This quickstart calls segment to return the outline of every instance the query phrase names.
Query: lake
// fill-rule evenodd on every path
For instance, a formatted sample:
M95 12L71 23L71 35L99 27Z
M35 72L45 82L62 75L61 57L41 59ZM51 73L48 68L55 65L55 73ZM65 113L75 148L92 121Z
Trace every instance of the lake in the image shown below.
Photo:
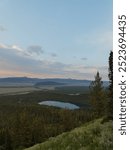
M51 101L43 101L38 103L38 104L43 105L52 106L62 108L74 110L75 109L79 109L80 107L74 104L65 102L55 101L49 100Z

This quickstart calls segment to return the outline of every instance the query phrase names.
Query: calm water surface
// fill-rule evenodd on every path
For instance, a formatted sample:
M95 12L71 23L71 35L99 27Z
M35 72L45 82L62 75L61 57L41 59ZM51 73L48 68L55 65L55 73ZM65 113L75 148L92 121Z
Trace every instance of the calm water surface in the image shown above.
M80 107L74 104L65 102L55 101L49 100L51 101L43 101L38 104L42 105L53 106L61 108L72 109L72 110L75 109L79 109Z

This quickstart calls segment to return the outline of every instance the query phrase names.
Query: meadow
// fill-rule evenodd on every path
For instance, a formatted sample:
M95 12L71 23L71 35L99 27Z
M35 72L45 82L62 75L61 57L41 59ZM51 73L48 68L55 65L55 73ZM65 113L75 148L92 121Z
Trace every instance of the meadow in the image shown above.
M0 96L1 94L5 95L3 94L7 95L8 93L8 95L13 94L24 94L25 93L26 95L27 92L38 91L39 91L39 89L32 86L8 86L4 87L0 87Z

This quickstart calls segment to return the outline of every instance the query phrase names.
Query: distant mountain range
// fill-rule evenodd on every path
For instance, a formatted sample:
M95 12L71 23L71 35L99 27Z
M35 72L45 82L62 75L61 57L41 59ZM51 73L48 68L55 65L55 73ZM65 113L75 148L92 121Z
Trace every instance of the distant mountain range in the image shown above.
M0 86L17 85L64 85L62 86L66 85L69 86L67 85L78 86L89 86L91 82L91 80L86 80L70 79L66 79L62 78L64 79L58 78L48 78L44 79L36 78L20 77L9 77L7 78L0 78ZM109 82L107 81L102 82L104 83L104 86L108 86Z
M34 85L37 86L47 86L45 85L50 86L54 86L59 85L57 86L61 85L65 85L67 84L58 82L50 81L45 81L43 82L39 82Z

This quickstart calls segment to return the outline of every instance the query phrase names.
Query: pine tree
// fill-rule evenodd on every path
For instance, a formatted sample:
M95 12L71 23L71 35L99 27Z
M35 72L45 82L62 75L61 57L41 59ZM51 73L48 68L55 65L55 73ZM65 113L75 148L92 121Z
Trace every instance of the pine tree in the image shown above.
M105 98L103 85L102 78L101 79L100 75L98 71L95 77L95 80L91 82L90 87L90 99L91 101L92 109L97 116L101 116L103 114L104 106L104 96Z
M111 117L113 116L113 53L114 52L110 51L109 60L109 71L108 69L109 73L108 75L109 79L109 92L108 99L108 103L107 106L108 104L107 108L107 112L108 110L107 115Z

